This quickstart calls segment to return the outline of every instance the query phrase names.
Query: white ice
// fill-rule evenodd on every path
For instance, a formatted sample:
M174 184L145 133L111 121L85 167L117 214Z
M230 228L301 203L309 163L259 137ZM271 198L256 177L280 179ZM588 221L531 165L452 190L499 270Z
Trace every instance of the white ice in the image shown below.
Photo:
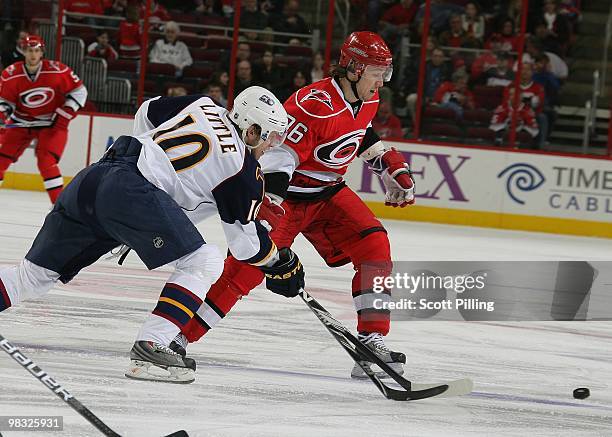
M169 270L148 271L133 254L122 268L113 261L98 261L67 285L59 285L42 300L28 302L0 314L0 332L61 383L110 426L124 436L161 436L182 428L194 436L586 436L612 436L612 322L534 322L512 323L419 321L395 323L387 342L395 349L408 353L407 377L419 382L433 382L470 376L475 382L475 392L463 397L411 402L386 401L369 381L357 382L349 378L352 361L299 299L288 300L258 288L198 344L189 345L189 353L198 361L197 381L189 386L131 381L123 376L135 335L146 314L153 308ZM385 221L392 244L394 260L612 260L612 245L610 240L393 221ZM4 433L17 436L33 435L96 436L100 433L4 354L0 354L0 415L63 415L64 433ZM16 264L26 253L50 206L45 194L0 189L0 265ZM355 324L350 290L351 268L328 269L305 240L300 238L294 247L306 264L308 290L351 329ZM226 248L219 224L213 220L200 226L205 239ZM583 401L572 399L572 389L581 386L590 387L591 397Z

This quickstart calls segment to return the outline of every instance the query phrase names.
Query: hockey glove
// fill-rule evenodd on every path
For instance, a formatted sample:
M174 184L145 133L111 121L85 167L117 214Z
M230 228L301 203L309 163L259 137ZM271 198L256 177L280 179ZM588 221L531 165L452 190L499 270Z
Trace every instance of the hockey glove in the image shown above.
M410 172L408 165L405 161L401 153L393 148L387 151L381 156L381 160L385 169L381 174L381 177L386 189L385 205L396 207L403 207L414 204L414 181Z
M67 130L70 122L76 115L76 111L68 106L64 106L62 107L58 107L52 117L52 126L59 129Z
M276 228L280 220L285 213L285 210L281 204L282 200L275 195L266 193L264 197L263 202L261 206L257 215L257 219L268 223L272 230Z
M297 256L290 248L283 248L278 251L279 256L279 260L271 266L261 266L260 269L264 272L266 279L266 288L274 293L288 297L296 297L305 284L304 278L305 274L302 265Z

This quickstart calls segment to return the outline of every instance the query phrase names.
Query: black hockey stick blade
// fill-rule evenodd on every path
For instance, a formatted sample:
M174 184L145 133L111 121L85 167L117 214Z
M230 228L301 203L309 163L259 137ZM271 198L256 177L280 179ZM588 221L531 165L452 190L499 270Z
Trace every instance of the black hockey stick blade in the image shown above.
M414 384L401 376L385 363L368 348L361 343L343 324L336 319L318 302L302 288L300 296L330 333L361 368L386 398L399 401L415 400L428 398L436 396L456 396L470 393L474 387L471 379L463 379L437 384ZM404 390L397 389L385 384L380 378L364 361L372 362L377 365Z
M0 348L10 356L37 379L88 421L103 434L108 437L120 437L122 436L113 430L65 389L59 382L22 353L18 348L14 346L4 337L0 334ZM164 437L189 437L185 431L181 430Z

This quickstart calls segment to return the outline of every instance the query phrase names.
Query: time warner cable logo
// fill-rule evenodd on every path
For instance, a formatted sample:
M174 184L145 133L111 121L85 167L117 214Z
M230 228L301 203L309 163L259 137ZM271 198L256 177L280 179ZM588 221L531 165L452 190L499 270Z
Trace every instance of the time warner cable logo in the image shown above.
M526 163L517 163L508 167L500 172L497 177L500 178L506 177L506 189L510 197L517 203L524 205L525 201L519 198L520 192L525 192L532 191L540 187L546 180L543 174L535 167Z

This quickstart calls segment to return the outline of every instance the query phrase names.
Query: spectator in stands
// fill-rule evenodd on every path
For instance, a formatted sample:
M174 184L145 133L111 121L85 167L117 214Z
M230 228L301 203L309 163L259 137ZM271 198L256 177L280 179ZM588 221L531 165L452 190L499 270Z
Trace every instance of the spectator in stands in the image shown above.
M171 64L175 66L177 78L182 76L183 69L194 62L188 48L184 42L178 40L178 35L181 29L175 21L168 21L164 28L164 39L158 39L155 43L149 55L149 59L151 63L162 63Z
M169 97L176 97L185 96L188 94L186 89L182 86L175 86L173 87L169 87L166 94Z
M462 69L459 70L454 72L452 76L452 82L448 81L441 84L437 90L434 97L434 101L439 107L451 109L454 111L458 120L462 119L463 115L464 109L475 109L474 97L467 87L468 79L467 73Z
M440 85L444 82L449 80L451 76L451 66L446 60L444 52L441 48L437 47L432 50L431 59L426 64L425 77L424 81L423 106L429 104L433 99ZM408 78L407 85L408 92L407 105L409 112L413 120L416 112L417 94L418 74Z
M470 70L470 79L472 83L485 83L486 81L484 74L486 71L497 67L498 63L498 59L496 53L490 50L486 50L479 53L475 60L472 63Z
M501 86L506 87L514 81L515 75L512 69L513 63L513 58L508 52L502 52L497 55L497 65L494 67L486 70L483 75L483 82L488 86Z
M487 41L484 47L487 49L497 51L510 51L514 52L518 51L519 39L515 34L515 22L510 18L504 18L501 24L501 33L493 33L491 37Z
M323 56L320 51L313 54L312 63L312 67L310 75L311 77L312 83L316 82L323 79L326 75L326 73L323 69L324 65L324 60Z
M541 54L545 54L549 60L549 71L557 77L558 79L563 80L567 78L569 71L568 67L565 61L555 53L543 50L543 47L538 43L537 39L529 38L526 45L525 50L524 59L529 63L535 63L535 61Z
M548 126L548 118L543 112L545 101L545 92L543 86L533 81L533 64L526 62L522 64L520 88L521 92L520 100L534 110L539 130L538 142L538 146L543 146L547 138ZM513 86L511 85L504 91L504 100L508 100L510 91Z
M545 99L543 108L556 106L558 103L558 93L561 87L561 84L558 78L549 71L550 65L549 57L545 54L540 54L535 61L534 67L535 71L532 77L534 82L540 84L544 89Z
M244 60L237 63L236 68L236 79L235 84L234 95L238 95L242 91L247 88L255 84L254 80L253 80L251 64L248 60Z
M73 13L102 15L103 13L102 4L100 0L66 0L65 7L66 12ZM83 23L91 25L96 25L97 23L96 19L92 17L82 17L72 16L68 15L68 21Z
M286 88L276 92L276 94L280 101L283 102L288 99L291 95L299 89L310 83L310 78L307 73L305 69L298 69L293 71L289 84Z
M577 24L581 18L581 12L579 6L579 1L575 0L561 0L559 6L558 12L566 18L570 24L572 32L576 30Z
M554 36L548 31L546 22L540 21L535 25L534 35L529 39L541 47L545 51L554 53L558 55L562 53L562 47Z
M139 21L139 11L138 7L134 5L130 5L127 9L126 14L126 21L120 21L118 38L119 50L119 56L123 59L132 59L136 60L140 59L141 44L141 31Z
M379 32L385 41L392 46L396 44L398 37L403 34L407 34L410 26L414 20L415 17L418 10L418 4L413 0L400 0L400 2L390 7L383 15L378 25Z
M28 35L28 32L22 30L20 31L16 40L15 47L2 53L1 57L2 67L3 69L16 62L24 60L24 55L22 47L25 40Z
M571 34L570 26L565 16L559 13L556 0L544 0L544 9L540 20L545 23L548 34L554 38L561 46L562 54L565 54L567 50Z
M205 94L206 94L212 98L220 104L225 107L227 104L227 100L223 91L223 86L218 82L213 81L208 84L205 90Z
M118 58L118 54L116 50L110 45L109 40L109 35L107 29L99 29L97 33L96 42L91 43L87 48L87 52L88 56L95 57L103 58L107 61L114 61Z
M167 9L163 6L156 0L151 0L151 7L149 19L151 23L159 24L160 22L164 22L171 21L172 18ZM140 12L140 17L144 18L146 7L146 1L142 6Z
M510 0L505 10L501 15L505 18L512 20L513 23L519 23L521 18L522 4L522 0Z
M104 15L110 16L123 17L127 16L128 0L114 0L111 5L104 10ZM109 21L111 27L118 23L115 21Z
M238 45L236 53L236 57L238 61L246 60L251 61L251 51L249 43L247 41L243 41L238 44Z
M461 15L453 14L449 20L449 25L450 29L442 33L438 38L440 45L447 47L465 47L473 48L479 46L478 42L475 38L471 36L463 29Z
M229 75L227 71L225 70L218 70L213 74L211 82L215 82L220 84L222 86L224 95L227 93L227 89L229 82Z
M260 9L265 15L271 16L278 15L282 13L284 5L284 0L262 0L260 3Z
M249 42L246 39L242 38L239 41L236 52L236 63L245 60L251 62L251 50ZM232 59L232 55L231 50L226 50L223 55L221 63L228 71L230 68L230 63Z
M478 41L480 46L482 45L485 31L485 22L480 10L480 6L476 2L470 1L465 5L465 13L461 15L462 27L467 34Z
M222 3L221 0L194 0L191 2L180 2L184 4L183 10L186 12L195 12L196 14L211 17L222 17L223 15Z
M274 57L271 50L267 48L264 52L260 62L255 70L255 83L269 90L273 91L282 86L283 80L282 75L282 71L274 62Z
M496 132L495 144L500 146L503 142L504 133L508 130L511 125L513 114L514 92L514 86L507 87L506 97L500 105L495 110L491 120L490 129ZM530 135L533 141L539 133L538 122L537 124L536 115L532 107L524 101L519 101L516 130L517 132L524 131Z
M561 87L561 84L558 78L549 71L549 57L545 54L541 54L536 58L534 66L535 70L533 77L533 81L544 88L544 98L543 113L547 119L545 138L548 138L557 117L555 106L558 105L558 94Z
M440 32L447 27L451 15L455 14L459 15L463 12L463 8L458 5L450 3L446 3L442 0L431 0L430 27L430 31L436 34ZM422 23L425 11L426 2L422 2L415 20L416 23Z
M381 139L388 138L402 138L403 136L401 122L397 116L393 114L391 104L389 101L381 101L378 107L378 110L376 115L372 122L373 129Z
M268 26L268 17L262 12L259 9L257 0L243 0L240 15L240 27L247 29L262 30ZM248 40L257 40L259 35L256 33L250 32L245 34Z
M299 0L287 0L283 12L280 17L271 20L271 25L275 31L302 34L309 34L310 32L309 27L303 17L298 14L300 6L299 5ZM291 38L281 37L280 40L286 42Z

